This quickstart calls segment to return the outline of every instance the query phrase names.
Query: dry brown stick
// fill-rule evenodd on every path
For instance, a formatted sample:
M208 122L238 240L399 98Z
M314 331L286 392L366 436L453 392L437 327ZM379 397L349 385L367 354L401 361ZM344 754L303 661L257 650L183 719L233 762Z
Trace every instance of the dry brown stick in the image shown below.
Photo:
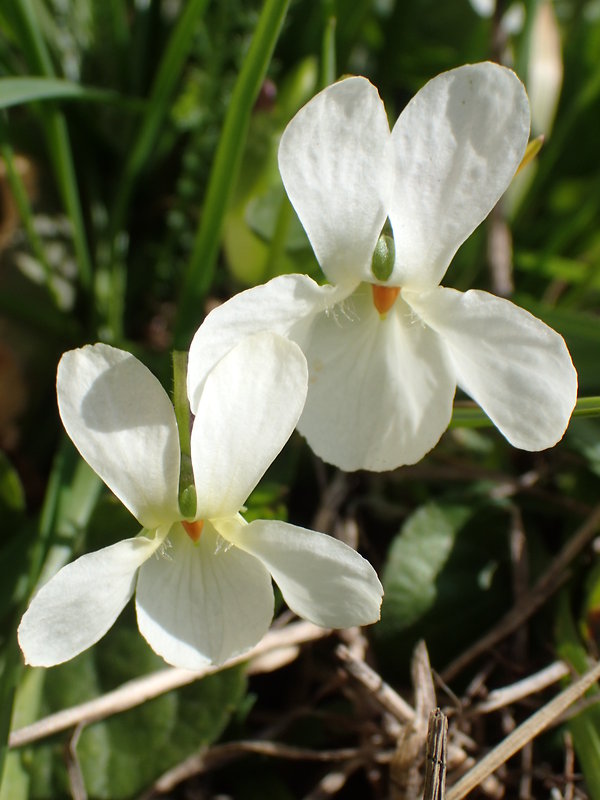
M221 766L238 757L248 754L254 754L283 759L324 762L326 763L352 760L357 758L361 752L358 748L343 748L319 751L263 740L249 740L245 741L236 741L219 744L194 754L159 777L150 791L139 800L148 800L153 796L171 791L180 784L191 777Z
M231 659L222 666L208 666L202 670L192 671L176 668L164 669L128 682L116 689L92 700L50 715L32 724L11 733L8 744L12 748L22 746L80 724L87 724L135 707L162 694L189 684L201 678L237 664L250 660L249 671L252 672L252 659L262 657L268 652L323 638L329 635L331 631L304 621L293 623L282 629L268 632L261 642L248 652Z
M544 689L570 674L569 666L564 661L556 661L538 672L512 684L491 691L487 697L473 709L477 713L488 713L523 699Z
M481 760L453 786L447 791L446 800L461 800L526 744L531 741L551 724L583 694L600 679L600 662L597 662L592 668L529 718L517 728Z
M514 631L527 619L533 615L560 586L566 579L566 569L573 560L589 542L595 534L600 523L600 505L597 505L583 524L575 533L552 562L550 566L518 605L513 607L492 630L454 660L441 674L443 681L450 682L469 663L478 656L491 648Z
M425 768L425 781L423 795L423 800L445 800L445 794L448 724L447 717L437 708L430 712L427 739L426 757Z
M422 787L429 718L430 712L437 706L435 690L429 658L425 642L421 640L414 648L411 661L411 675L414 697L414 717L411 723L402 726L397 737L396 749L390 764L390 789L389 794L390 800L415 800L420 796Z
M336 656L342 661L347 672L353 676L357 681L366 687L380 705L383 708L393 715L400 722L412 722L415 717L415 711L395 690L384 681L378 673L373 670L363 661L355 658L347 646L340 643L336 648Z

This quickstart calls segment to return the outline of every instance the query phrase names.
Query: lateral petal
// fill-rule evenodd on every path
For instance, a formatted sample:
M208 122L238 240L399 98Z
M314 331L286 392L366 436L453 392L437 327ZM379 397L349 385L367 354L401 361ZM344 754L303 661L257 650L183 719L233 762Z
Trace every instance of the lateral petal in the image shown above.
M383 588L372 566L351 547L328 535L278 521L256 520L245 526L239 526L223 534L238 547L260 560L269 571L279 587L288 606L301 617L324 627L342 628L373 623L379 619Z
M173 407L161 384L147 368L131 354L104 344L97 344L66 352L58 365L57 388L59 410L65 429L82 456L144 527L151 529L179 517L178 492L180 453L177 427Z
M187 669L198 669L209 663L222 664L228 659L249 649L260 640L269 627L273 613L273 593L269 574L260 561L223 540L209 522L205 522L202 535L195 545L179 526L173 529L170 538L172 547L161 557L147 561L140 571L136 596L136 603L139 629L152 648L170 664Z
M155 551L161 544L160 536L153 539L139 536L82 556L64 567L37 592L22 619L18 631L19 643L27 663L36 666L49 667L69 660L95 644L109 630L132 595L135 587L137 570Z
M196 411L191 440L192 458L197 499L197 517L207 519L237 513L268 467L284 446L295 427L303 408L307 389L307 370L305 356L296 344L276 334L264 332L242 340L221 360L207 378Z
M191 344L188 363L188 392L192 413L196 412L205 379L217 362L245 337L265 331L270 331L295 339L310 323L314 315L338 302L350 293L352 289L329 286L320 286L308 276L291 274L275 277L266 284L243 291L210 312L196 333Z
M438 287L425 292L404 292L405 299L445 341L456 369L458 384L477 402L512 445L527 450L539 450L554 446L564 434L576 401L577 393L577 374L563 338L539 319L505 299L477 290L462 293L452 289Z
M427 83L406 106L392 131L395 156L396 185L389 213L394 233L397 263L389 283L412 288L428 288L438 284L458 248L488 214L507 188L523 156L529 135L529 106L524 87L515 74L506 68L488 62L462 67L443 73Z
M333 84L322 91L300 110L287 126L282 136L279 151L279 166L286 191L307 233L319 262L327 278L334 284L351 283L372 278L370 267L374 248L386 218L392 188L393 174L390 168L391 151L389 127L385 110L376 88L363 77L351 77Z
M309 393L298 428L316 454L325 460L347 471L362 469L381 471L417 462L436 444L450 421L456 382L452 366L442 340L418 320L400 296L384 321L373 308L370 287L363 286L330 313L317 315L303 345L309 368Z

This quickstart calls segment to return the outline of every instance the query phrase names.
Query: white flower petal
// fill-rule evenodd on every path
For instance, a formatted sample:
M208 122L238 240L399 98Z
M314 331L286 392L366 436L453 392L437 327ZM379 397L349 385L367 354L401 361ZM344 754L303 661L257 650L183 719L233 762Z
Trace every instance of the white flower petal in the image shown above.
M188 365L188 394L192 411L196 412L205 379L218 361L245 337L268 330L295 339L294 332L302 330L310 321L314 315L344 298L352 289L320 286L306 275L285 275L274 278L266 284L241 292L211 312L197 331L191 344Z
M178 493L180 454L177 426L172 404L159 382L143 364L130 354L104 344L97 344L65 353L59 363L57 379L58 404L64 427L83 457L145 528L152 529L179 516Z
M384 106L375 87L364 78L352 77L331 85L321 92L296 114L283 133L279 150L279 167L287 193L306 231L323 271L333 284L342 284L372 278L370 267L374 248L386 218L393 177L390 161L392 157L389 128Z
M363 286L332 312L315 318L308 338L303 345L309 367L309 390L306 404L298 428L313 450L325 460L347 471L361 469L380 471L417 462L435 445L449 423L456 383L452 367L442 340L415 317L400 296L385 320L381 320L372 303L370 287Z
M527 450L540 450L553 446L564 434L576 401L577 391L577 375L563 338L537 318L507 300L476 290L461 293L455 290L439 287L422 293L403 293L408 302L445 341L455 365L458 383L482 408L512 445Z
M221 360L207 378L196 411L192 432L191 448L197 499L197 518L211 518L237 513L268 467L284 446L295 427L304 405L307 387L307 370L305 356L296 344L276 334L264 332L244 339Z
M277 583L288 606L301 617L324 627L342 628L373 623L379 619L383 589L373 567L351 547L328 535L278 521L255 520L248 525L222 531L235 544L261 561Z
M529 133L529 105L523 85L512 71L491 63L464 66L439 75L424 86L404 109L392 132L395 154L396 185L389 213L395 237L396 263L390 283L414 288L432 287L439 283L457 249L488 214L508 186L523 156Z
M173 528L170 538L172 546L163 556L149 560L140 570L136 595L136 603L139 629L152 648L170 664L187 669L198 669L210 662L220 664L254 646L268 629L273 615L273 593L269 573L258 560L228 543L219 536L210 523L206 522L198 543L194 544L179 525Z
M69 660L93 645L109 630L134 592L137 571L141 564L151 557L161 542L160 537L150 539L142 536L122 541L100 550L83 556L64 567L38 591L22 619L18 631L19 643L28 664L47 667Z

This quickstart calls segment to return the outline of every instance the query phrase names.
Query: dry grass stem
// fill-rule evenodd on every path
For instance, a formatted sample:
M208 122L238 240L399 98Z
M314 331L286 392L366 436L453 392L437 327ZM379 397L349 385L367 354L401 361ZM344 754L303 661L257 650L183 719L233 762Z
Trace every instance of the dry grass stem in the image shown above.
M192 671L176 668L168 668L128 682L116 689L92 700L50 715L39 721L11 733L9 743L10 748L16 748L47 737L77 725L90 723L135 707L162 694L189 684L201 678L232 666L248 661L248 670L251 674L261 662L253 662L269 653L282 649L289 655L289 647L327 637L332 632L307 622L295 622L282 629L269 632L257 646L247 653L229 660L222 666L207 666L204 670ZM264 670L264 662L260 671Z
M448 729L448 720L439 708L430 712L428 728L425 768L425 782L423 794L423 800L445 800L446 769L447 765L446 760Z
M540 709L519 726L496 747L482 759L452 787L448 790L446 800L461 800L466 796L484 780L529 742L550 725L592 686L600 679L600 662L597 662L591 669L552 700Z
M538 672L508 686L491 691L485 700L478 704L473 710L479 713L489 713L513 703L517 702L550 686L570 674L569 666L564 661L556 661Z

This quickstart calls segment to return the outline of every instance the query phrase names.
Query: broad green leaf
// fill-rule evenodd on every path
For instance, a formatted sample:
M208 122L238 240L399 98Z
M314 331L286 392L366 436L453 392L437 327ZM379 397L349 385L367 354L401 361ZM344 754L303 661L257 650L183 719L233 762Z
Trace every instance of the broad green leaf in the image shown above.
M415 642L420 638L425 638L434 665L439 668L449 661L461 648L481 634L499 615L505 604L508 584L506 569L508 559L507 516L499 509L489 505L478 510L472 506L457 504L427 503L409 517L392 543L382 576L385 593L380 624L373 631L381 656L395 669L409 658Z
M219 737L244 695L245 679L242 668L233 668L216 674L183 688L160 696L136 708L86 727L79 740L77 753L88 795L99 800L122 800L135 797L165 771ZM42 713L50 713L93 698L143 674L166 667L164 662L151 651L137 631L133 608L129 607L116 625L98 645L70 662L47 671ZM32 798L59 797L65 795L66 779L63 754L68 733L49 742L25 749L24 762L32 765Z

